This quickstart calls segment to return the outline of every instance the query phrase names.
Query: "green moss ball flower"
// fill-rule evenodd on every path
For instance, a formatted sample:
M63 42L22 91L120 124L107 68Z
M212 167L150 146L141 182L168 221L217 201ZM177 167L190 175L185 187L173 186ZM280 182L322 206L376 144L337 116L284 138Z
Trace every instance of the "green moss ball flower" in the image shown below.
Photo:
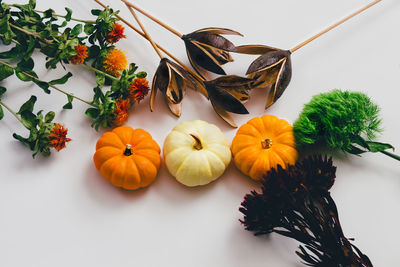
M316 95L304 107L299 117L293 125L293 129L297 145L301 146L317 144L324 144L331 148L338 149L354 154L360 154L368 151L373 152L381 152L399 160L399 157L383 150L393 148L391 145L372 141L382 130L380 126L381 120L379 117L379 107L371 101L369 97L363 93L358 92L343 91L336 89L329 92Z

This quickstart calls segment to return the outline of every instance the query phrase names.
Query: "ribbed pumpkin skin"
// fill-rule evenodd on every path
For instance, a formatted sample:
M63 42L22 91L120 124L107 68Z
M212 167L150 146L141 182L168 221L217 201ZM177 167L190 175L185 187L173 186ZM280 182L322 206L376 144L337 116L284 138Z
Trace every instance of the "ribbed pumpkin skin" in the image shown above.
M295 148L295 139L293 133L292 127L288 122L273 115L263 115L265 116L253 118L238 129L237 133L232 142L232 152L235 164L241 172L255 180L261 180L267 171L280 165L285 168L289 165L295 164L298 154ZM271 139L272 145L268 148L264 148L262 142L267 139Z
M172 176L176 178L178 182L190 187L206 185L220 177L225 171L231 160L230 143L218 127L212 124L199 120L188 122L181 122L171 131L164 141L163 152L165 164ZM194 135L199 139L202 144L202 148L198 150L195 147L197 141L190 135Z
M152 183L155 179L161 164L160 148L156 142L152 139L151 135L142 129L133 129L124 125L123 127L118 127L111 131L103 134L96 144L96 151L93 158L96 167L104 178L115 186L130 190L134 190L140 188L145 187ZM131 145L132 154L128 156L124 154L128 143Z

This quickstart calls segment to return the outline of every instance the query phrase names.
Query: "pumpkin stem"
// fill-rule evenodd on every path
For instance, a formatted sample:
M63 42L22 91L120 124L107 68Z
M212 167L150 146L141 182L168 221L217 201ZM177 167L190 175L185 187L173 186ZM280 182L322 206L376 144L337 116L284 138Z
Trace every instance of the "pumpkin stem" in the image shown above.
M268 139L266 139L262 141L261 140L262 147L263 149L267 149L271 148L273 143L272 139L266 138Z
M197 150L201 150L203 147L201 142L199 138L200 137L195 136L197 135L191 134L189 135L192 136L196 143L195 143L193 147Z
M131 144L127 144L123 154L127 156L128 156L132 155L133 151L132 150L132 146Z

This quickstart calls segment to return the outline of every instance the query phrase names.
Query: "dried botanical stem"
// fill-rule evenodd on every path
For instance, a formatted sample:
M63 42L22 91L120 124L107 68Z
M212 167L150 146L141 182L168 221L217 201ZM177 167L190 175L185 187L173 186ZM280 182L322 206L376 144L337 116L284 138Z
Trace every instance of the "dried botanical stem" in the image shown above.
M131 7L125 2L129 10L139 25L145 35L149 41L160 58L161 60L163 57L163 56L158 48L155 44L153 40L145 28L136 14L132 7Z
M182 38L183 35L176 30L162 22L148 13L130 2L126 0L120 0L122 1L128 6L129 6L135 9L139 12L146 16L160 25L171 32L176 35L180 38Z
M7 109L10 113L22 123L23 123L21 119L15 111L14 111L8 106L3 102L0 100L0 105L1 105Z
M375 0L366 6L353 13L334 24L317 34L303 42L291 49L290 50L291 54L309 43L314 40L333 29L342 24L353 17L359 14L373 6L378 3L382 1L383 0Z
M154 44L162 51L166 54L190 73L200 81L204 81L204 79L202 77L192 70L186 65L172 54L160 45L156 43ZM148 40L147 36L134 26L126 20L120 16L118 15L114 15L123 22L129 27L144 38ZM93 0L97 3L103 7L103 8L107 8L108 7L98 0Z

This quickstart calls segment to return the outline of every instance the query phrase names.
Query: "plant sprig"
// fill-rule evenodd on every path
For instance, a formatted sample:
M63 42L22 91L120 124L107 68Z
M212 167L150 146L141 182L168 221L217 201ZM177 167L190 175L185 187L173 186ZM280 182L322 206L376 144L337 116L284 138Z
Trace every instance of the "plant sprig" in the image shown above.
M86 20L73 18L71 9L65 8L66 14L55 14L52 9L42 11L36 10L36 0L31 0L26 4L7 4L0 0L0 38L2 45L10 46L9 50L0 53L0 81L14 75L21 81L34 83L46 93L50 93L52 89L66 95L67 103L63 105L63 109L73 109L72 101L75 99L89 106L86 113L93 121L92 125L97 131L99 127L111 127L122 124L127 120L129 107L133 104L140 101L147 93L148 89L145 72L137 72L138 67L133 63L128 67L125 55L114 46L118 40L126 37L123 33L124 28L117 23L119 19L115 16L119 12L108 8L101 10L97 9L92 10L93 20ZM66 70L68 64L81 65L94 72L94 76L97 84L93 91L93 99L88 101L62 89L58 86L67 83L72 76L71 72L67 72L59 78L51 81L44 81L34 70L34 61L32 57L33 51L37 51L46 57L45 68L50 69L55 69L59 66ZM24 125L30 132L30 136L25 138L15 134L14 137L32 149L35 155L40 152L44 156L50 155L48 148L41 141L45 135L49 133L50 125L54 126L51 121L49 116L42 115L42 110L34 114L32 110L24 110L23 113L13 111L1 99L0 112L1 118L3 118L3 107L13 113ZM36 103L36 96L32 96L23 106L27 103ZM66 132L64 128L57 127L58 133ZM2 97L6 90L2 90Z

